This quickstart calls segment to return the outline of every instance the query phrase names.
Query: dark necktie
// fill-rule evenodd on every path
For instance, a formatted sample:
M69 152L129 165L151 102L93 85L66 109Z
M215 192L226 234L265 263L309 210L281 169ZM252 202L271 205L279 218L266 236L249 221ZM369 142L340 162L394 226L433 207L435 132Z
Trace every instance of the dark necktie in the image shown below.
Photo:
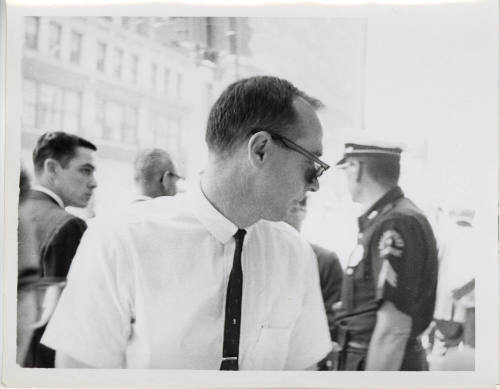
M239 229L234 236L236 243L232 269L230 273L226 298L223 349L223 356L220 370L239 370L238 358L239 356L239 341L240 335L241 313L242 291L243 277L241 261L241 256L244 237L247 232L243 229Z

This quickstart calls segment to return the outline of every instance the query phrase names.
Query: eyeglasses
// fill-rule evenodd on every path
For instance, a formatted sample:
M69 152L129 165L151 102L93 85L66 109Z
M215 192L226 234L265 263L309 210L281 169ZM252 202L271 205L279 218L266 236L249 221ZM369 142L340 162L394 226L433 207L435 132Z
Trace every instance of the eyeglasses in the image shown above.
M307 181L312 182L321 176L324 172L330 168L328 164L322 161L315 155L297 144L289 139L285 137L270 131L264 130L252 130L252 135L260 131L264 131L270 134L272 139L279 141L286 147L291 150L299 153L308 159L313 162L314 166L312 173L308 174Z

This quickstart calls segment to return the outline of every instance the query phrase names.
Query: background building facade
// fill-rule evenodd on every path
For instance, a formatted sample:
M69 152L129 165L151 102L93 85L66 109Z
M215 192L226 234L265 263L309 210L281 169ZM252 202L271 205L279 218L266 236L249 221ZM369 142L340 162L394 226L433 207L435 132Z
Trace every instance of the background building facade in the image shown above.
M38 137L44 132L60 130L80 135L95 143L99 150L98 178L100 187L94 207L113 201L123 202L133 194L131 163L136 150L146 147L161 147L170 152L184 175L193 176L200 165L186 150L203 150L204 127L208 111L219 90L235 79L249 72L238 60L238 55L248 55L247 43L249 31L246 18L220 18L60 17L26 17L23 62L23 92L22 141L24 165L30 170L29 155Z

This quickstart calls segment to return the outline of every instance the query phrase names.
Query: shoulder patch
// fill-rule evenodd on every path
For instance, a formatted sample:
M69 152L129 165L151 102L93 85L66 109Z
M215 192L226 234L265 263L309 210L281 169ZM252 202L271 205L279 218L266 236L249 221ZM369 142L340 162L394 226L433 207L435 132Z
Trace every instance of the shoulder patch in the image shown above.
M401 235L395 230L390 229L383 232L378 244L379 254L382 258L389 256L396 257L401 257L405 246L405 243Z

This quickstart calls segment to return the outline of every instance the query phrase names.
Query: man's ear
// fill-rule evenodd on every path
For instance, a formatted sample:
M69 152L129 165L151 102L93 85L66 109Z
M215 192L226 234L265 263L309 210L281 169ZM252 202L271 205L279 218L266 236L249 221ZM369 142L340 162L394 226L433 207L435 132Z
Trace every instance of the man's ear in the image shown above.
M60 163L56 160L51 158L47 158L44 162L44 172L50 176L54 176L61 168L61 167Z
M271 144L271 139L269 134L262 131L252 135L248 143L248 154L250 162L254 166L260 166L265 161L269 154L269 148Z
M165 191L169 191L170 183L170 171L167 170L162 174L161 179L161 184Z
M353 163L355 175L356 175L356 182L361 182L362 177L364 173L364 167L362 162L358 160L355 160L351 163Z

